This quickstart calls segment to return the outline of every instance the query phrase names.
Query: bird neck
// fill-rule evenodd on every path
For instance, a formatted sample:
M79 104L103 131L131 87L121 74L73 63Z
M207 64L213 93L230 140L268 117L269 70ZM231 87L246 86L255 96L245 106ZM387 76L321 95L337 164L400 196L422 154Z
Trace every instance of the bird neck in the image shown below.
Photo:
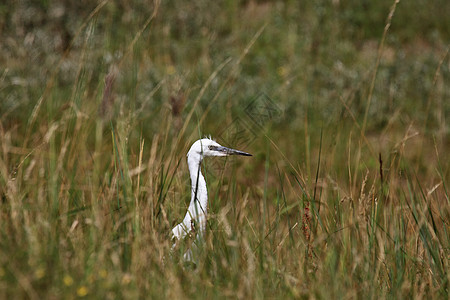
M191 200L188 211L189 210L188 214L197 219L202 216L205 216L207 211L207 193L206 182L201 172L201 167L202 157L199 155L189 155L187 160L190 174L191 182Z

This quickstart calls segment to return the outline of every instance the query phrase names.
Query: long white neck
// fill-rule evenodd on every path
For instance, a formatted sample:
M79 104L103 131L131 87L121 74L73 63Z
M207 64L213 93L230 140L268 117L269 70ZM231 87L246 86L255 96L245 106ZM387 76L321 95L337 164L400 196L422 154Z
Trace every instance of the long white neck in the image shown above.
M207 189L205 180L201 172L201 157L198 155L193 156L189 155L187 160L190 174L191 182L191 201L189 206L187 215L186 215L185 219L187 218L188 214L199 222L201 217L205 217L207 212L207 203L208 199L207 194Z
M201 166L202 158L200 154L193 153L189 153L187 159L191 181L191 201L187 212L184 218L183 222L174 227L172 231L174 236L178 239L180 239L193 230L197 231L201 234L204 232L206 224L207 204L208 199L207 194L206 182L201 172Z

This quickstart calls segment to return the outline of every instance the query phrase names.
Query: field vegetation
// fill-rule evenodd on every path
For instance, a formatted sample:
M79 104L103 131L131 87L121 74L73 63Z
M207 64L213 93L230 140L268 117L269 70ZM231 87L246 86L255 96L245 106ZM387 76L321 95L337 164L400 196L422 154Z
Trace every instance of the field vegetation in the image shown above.
M143 1L101 0L95 1L7 0L0 8L0 299L69 299L82 297L94 299L215 299L290 298L317 299L449 299L450 223L450 58L450 0L362 1L351 0L315 1ZM193 265L180 259L191 241L185 240L171 252L170 230L183 219L190 200L190 186L185 153L194 141L210 134L219 143L251 153L253 157L210 158L204 161L203 171L209 188L209 210L207 230Z

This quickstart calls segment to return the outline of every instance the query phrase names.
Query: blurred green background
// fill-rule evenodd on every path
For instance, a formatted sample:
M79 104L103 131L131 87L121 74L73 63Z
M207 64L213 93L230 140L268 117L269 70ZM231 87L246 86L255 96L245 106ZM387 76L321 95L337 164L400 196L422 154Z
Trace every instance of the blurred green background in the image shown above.
M448 193L450 133L450 0L217 1L50 1L5 1L0 4L0 234L0 296L23 298L228 298L417 298L444 299L448 297L449 218L450 214ZM195 268L185 267L170 255L168 232L182 217L190 198L185 154L190 144L205 134L255 155L250 159L208 161L204 170L210 191L210 224L201 261ZM267 103L281 112L256 127L247 107L253 103ZM230 132L235 129L243 131L239 143Z
M73 82L78 81L78 89L91 96L78 101L95 101L110 66L122 62L117 92L126 109L132 110L140 105L155 86L164 79L166 84L152 98L147 109L138 116L147 121L175 92L195 93L214 70L228 58L237 59L261 26L267 25L210 111L211 119L223 118L224 103L229 102L231 107L239 109L239 103L246 102L263 91L286 108L285 124L294 131L301 125L289 126L297 121L309 110L311 120L318 120L333 124L341 118L342 105L339 98L350 101L349 106L358 118L365 109L367 95L375 66L378 47L393 1L335 1L204 1L162 2L155 19L143 31L133 48L129 58L123 59L128 47L153 12L154 4L150 1L108 1L93 16L89 16L101 1L8 1L0 6L0 32L1 38L0 59L2 70L0 110L8 115L2 122L14 123L27 118L49 81L52 80L53 104L46 107L49 113L68 101L82 96L73 94ZM425 114L417 114L417 110L425 111L437 67L447 48L450 39L449 2L444 0L428 1L400 1L387 36L374 88L372 105L369 110L369 129L377 130L382 127L396 110L400 110L405 122L412 119L424 122ZM442 86L439 91L443 99L448 98L448 60L440 67ZM205 93L200 107L204 108L218 89L214 85ZM220 72L215 82L219 86L228 72ZM444 114L449 112L448 101L442 101ZM436 126L436 120L430 117L430 127ZM80 61L85 62L80 70Z

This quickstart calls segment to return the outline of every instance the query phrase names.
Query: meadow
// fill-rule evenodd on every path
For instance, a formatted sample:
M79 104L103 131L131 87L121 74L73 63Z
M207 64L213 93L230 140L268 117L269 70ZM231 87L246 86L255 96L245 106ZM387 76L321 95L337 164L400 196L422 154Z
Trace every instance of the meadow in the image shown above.
M115 0L81 1L34 1L18 0L0 5L0 299L223 299L449 299L450 223L450 100L450 1L396 0L364 1L349 0L317 1L127 1ZM182 255L191 241L183 241L171 252L171 228L182 220L190 200L190 184L185 154L195 140L210 135L224 145L251 153L253 157L206 158L203 165L209 196L207 230L194 264L182 261Z

